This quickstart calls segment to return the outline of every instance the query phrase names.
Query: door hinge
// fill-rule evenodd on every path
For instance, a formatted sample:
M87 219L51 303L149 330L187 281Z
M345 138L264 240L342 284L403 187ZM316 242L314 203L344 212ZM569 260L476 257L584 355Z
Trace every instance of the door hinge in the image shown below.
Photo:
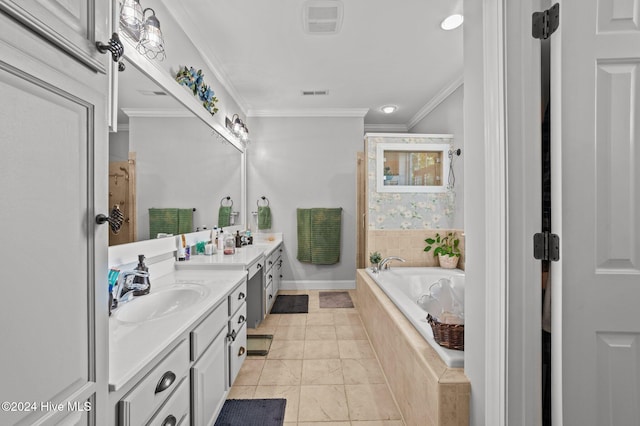
M559 13L560 5L557 3L551 7L551 8L541 12L534 12L532 16L532 35L534 38L544 40L548 38L556 31L559 26Z
M547 232L543 232L534 234L534 258L538 260L558 261L560 256L560 244L558 235Z

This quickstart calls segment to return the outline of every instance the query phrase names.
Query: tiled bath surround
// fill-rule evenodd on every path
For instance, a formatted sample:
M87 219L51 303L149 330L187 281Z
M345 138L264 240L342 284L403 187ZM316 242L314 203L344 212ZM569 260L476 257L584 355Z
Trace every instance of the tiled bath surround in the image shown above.
M434 237L436 233L445 234L449 232L455 231L460 241L459 245L461 252L458 268L464 270L465 260L465 243L463 230L459 229L439 229L437 230L369 230L367 236L367 262L370 253L377 251L381 253L382 258L389 256L398 256L406 259L405 263L393 262L397 266L438 266L438 258L433 256L433 250L429 252L423 252L426 245L425 238Z
M356 307L361 317L371 343L386 377L391 390L407 425L434 426L467 426L469 421L470 382L461 368L448 368L434 350L424 339L364 270L358 270L356 282Z

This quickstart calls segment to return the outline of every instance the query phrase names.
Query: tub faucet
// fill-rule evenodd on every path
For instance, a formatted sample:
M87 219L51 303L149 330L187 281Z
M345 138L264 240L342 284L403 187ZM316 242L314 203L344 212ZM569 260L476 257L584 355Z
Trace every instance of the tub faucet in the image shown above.
M405 263L405 259L395 256L391 256L384 258L378 265L378 270L381 271L384 269L390 269L390 264L387 264L391 261L394 260L398 260Z
M120 304L132 299L135 291L140 291L145 290L145 287L149 288L149 273L145 271L133 270L121 272L118 278L118 281L114 289L112 310L114 309ZM145 284L130 282L132 283L127 282L128 277L140 277L145 279Z

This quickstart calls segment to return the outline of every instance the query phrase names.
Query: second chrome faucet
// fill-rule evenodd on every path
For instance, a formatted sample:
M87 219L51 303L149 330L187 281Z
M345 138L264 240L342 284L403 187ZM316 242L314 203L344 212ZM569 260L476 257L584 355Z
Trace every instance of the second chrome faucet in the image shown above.
M390 265L389 262L396 260L403 262L405 262L405 259L395 256L389 256L380 261L378 265L378 271L381 271L385 269L390 269Z

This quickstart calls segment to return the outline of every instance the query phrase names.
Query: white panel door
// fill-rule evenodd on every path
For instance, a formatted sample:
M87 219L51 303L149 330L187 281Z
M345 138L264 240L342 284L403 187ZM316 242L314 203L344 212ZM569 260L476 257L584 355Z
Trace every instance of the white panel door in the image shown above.
M0 413L0 425L106 424L108 315L106 227L98 228L94 219L96 213L106 211L107 176L106 75L95 72L50 44L25 26L0 13L0 189L3 204L0 210L0 263L2 291L2 307L0 311L0 400L10 403Z
M640 0L590 0L586 1L561 1L559 32L552 36L552 85L554 138L552 150L554 216L552 222L554 231L560 234L561 250L560 263L552 269L554 292L554 314L561 308L561 328L553 328L553 334L561 338L562 356L554 358L554 373L560 366L562 393L562 411L554 404L554 424L560 424L561 415L565 425L595 426L640 425L640 4Z

